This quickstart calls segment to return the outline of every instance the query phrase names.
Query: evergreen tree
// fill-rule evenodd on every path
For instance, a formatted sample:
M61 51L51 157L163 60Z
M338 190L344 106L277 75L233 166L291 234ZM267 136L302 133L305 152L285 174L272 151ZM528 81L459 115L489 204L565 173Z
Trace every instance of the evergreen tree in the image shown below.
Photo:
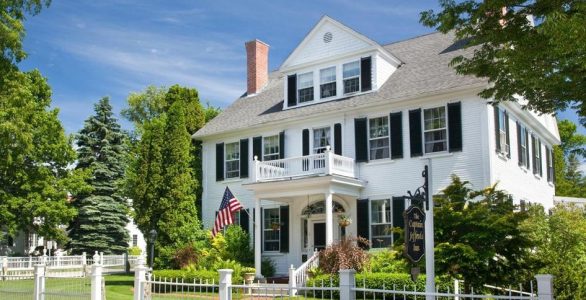
M78 215L70 227L70 239L69 247L75 253L87 252L91 254L95 251L118 254L125 252L128 247L128 233L125 227L128 222L128 208L125 200L119 191L118 185L124 173L125 137L112 113L112 108L107 97L100 100L95 106L95 115L88 118L85 122L84 128L77 135L78 159L77 169L89 169L92 175L86 182L94 188L91 192L76 195L74 205L78 210Z

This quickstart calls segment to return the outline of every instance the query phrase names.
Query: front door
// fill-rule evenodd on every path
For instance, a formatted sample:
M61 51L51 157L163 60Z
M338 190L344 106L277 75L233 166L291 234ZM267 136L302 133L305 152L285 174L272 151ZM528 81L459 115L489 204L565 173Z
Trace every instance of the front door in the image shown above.
M320 250L324 249L326 245L326 224L324 223L313 223L313 241L314 247Z

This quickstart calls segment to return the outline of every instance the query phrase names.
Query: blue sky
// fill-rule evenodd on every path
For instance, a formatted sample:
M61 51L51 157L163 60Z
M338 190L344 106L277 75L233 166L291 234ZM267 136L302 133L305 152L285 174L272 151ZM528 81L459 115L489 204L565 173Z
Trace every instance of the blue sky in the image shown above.
M356 1L350 0L298 1L190 1L133 1L129 0L107 1L65 1L53 0L52 5L36 16L29 18L25 24L27 31L24 46L30 56L19 66L24 70L38 68L48 80L53 89L53 105L60 108L60 117L68 133L77 132L83 125L83 121L93 113L93 104L104 96L110 96L116 113L122 109L129 93L143 91L147 85L166 86L178 84L197 88L204 103L209 101L210 105L225 107L246 90L246 74L244 42L257 37L270 45L269 69L276 69L319 19L325 13L382 44L404 39L434 31L419 24L419 11L437 8L437 0L407 1ZM574 113L566 112L560 117L576 119ZM123 121L123 126L130 130L130 125Z

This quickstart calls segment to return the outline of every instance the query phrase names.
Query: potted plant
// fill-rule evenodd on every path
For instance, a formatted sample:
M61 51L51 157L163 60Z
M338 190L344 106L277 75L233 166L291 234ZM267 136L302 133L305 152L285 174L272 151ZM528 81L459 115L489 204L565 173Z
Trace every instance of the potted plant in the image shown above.
M275 231L280 229L281 225L280 223L274 222L275 223L271 223L271 228Z
M255 277L255 272L256 272L255 268L251 267L243 267L242 269L243 279L244 279L246 283L252 283Z
M352 222L352 219L347 215L340 215L339 218L339 224L341 227L345 227L349 226Z

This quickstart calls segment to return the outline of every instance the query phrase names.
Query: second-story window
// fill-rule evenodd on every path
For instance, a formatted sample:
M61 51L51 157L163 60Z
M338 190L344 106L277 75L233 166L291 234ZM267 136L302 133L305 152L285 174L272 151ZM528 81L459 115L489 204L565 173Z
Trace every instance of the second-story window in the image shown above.
M311 101L315 100L314 99L313 76L313 72L309 72L302 74L298 75L298 99L300 103Z
M360 91L360 64L359 60L354 62L348 63L343 65L343 78L344 94L352 93Z
M240 176L240 159L239 146L239 142L235 142L233 143L227 143L225 146L225 178L235 178Z
M425 153L429 153L445 151L447 150L447 138L446 115L445 106L440 106L442 107L438 107L424 110L424 133Z
M279 145L279 135L275 135L273 136L269 136L262 138L264 139L263 144L263 161L268 161L272 160L279 159L280 152Z
M371 160L389 158L390 147L389 146L389 127L388 116L370 119L369 120L369 135L370 157Z
M326 149L327 146L331 145L330 127L327 127L323 128L313 129L313 153L323 153Z
M336 96L336 68L334 67L324 69L320 70L320 98L326 98Z
M528 149L527 140L528 142L527 134L527 130L525 127L521 127L520 130L519 146L521 149L521 151L519 151L520 155L519 164L527 168L529 167L528 154Z

